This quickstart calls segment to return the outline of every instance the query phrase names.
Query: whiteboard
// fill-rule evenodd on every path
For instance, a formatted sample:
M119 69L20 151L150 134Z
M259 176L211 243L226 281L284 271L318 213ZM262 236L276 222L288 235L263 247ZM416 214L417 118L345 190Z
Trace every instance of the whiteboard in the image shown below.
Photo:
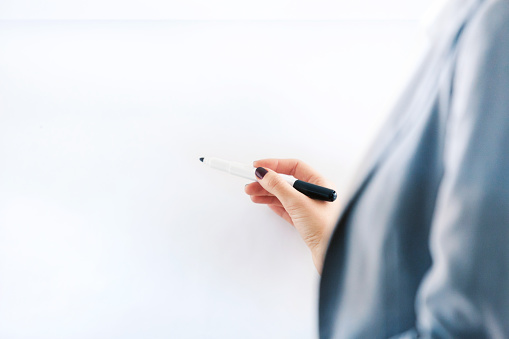
M407 1L403 0L359 0L355 1L339 0L295 0L291 1L283 0L260 0L256 1L236 0L135 0L128 1L118 0L47 0L43 2L35 0L1 0L0 5L0 19L17 20L353 20L419 20L424 12L430 5L430 1L424 0ZM442 2L447 0L432 0L433 3Z
M198 159L204 155L248 163L264 157L301 158L337 183L339 199L407 74L406 66L419 31L416 21L146 21L125 22L105 21L3 21L0 30L0 338L317 338L318 277L309 252L295 230L264 206L253 204L243 190L247 181L207 168Z

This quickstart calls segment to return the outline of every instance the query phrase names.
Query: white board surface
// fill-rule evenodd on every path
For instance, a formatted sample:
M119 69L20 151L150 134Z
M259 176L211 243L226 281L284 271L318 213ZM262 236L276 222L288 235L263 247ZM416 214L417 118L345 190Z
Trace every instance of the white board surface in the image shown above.
M0 22L0 338L317 338L318 279L309 252L293 228L263 206L254 205L243 191L246 181L202 166L199 156L214 156L246 163L263 157L295 157L308 162L336 182L340 197L406 74L401 65L406 62L419 30L415 21L377 22L360 21L160 22L18 22Z

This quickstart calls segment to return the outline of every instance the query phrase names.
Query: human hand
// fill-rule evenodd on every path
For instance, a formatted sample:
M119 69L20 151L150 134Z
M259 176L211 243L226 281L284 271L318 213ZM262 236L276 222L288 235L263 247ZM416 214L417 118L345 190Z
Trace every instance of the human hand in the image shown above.
M295 227L311 251L316 270L321 274L324 256L330 236L337 220L339 212L339 200L329 202L314 200L299 192L287 183L278 173L291 175L300 180L333 189L333 184L308 165L296 159L264 159L253 162L254 167L258 167L256 173L259 181L246 185L245 192L250 195L253 202L268 205L273 211Z

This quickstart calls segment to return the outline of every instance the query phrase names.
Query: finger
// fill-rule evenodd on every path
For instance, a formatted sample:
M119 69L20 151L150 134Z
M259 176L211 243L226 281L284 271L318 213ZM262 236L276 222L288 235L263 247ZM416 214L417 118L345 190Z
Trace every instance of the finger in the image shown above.
M289 223L293 226L293 222L286 210L281 206L275 205L269 205L269 208Z
M269 197L270 196L251 196L251 199L254 203L261 204L273 205L282 207L282 205L278 198L277 198L273 196Z
M322 177L322 175L313 168L305 163L297 159L261 159L263 160L258 160L253 163L253 167L265 167L273 170L276 172L291 175L300 180L306 181L315 184L322 185L326 183L326 179Z
M295 204L302 203L302 199L306 197L302 194L296 190L284 179L277 173L270 169L266 169L262 167L259 167L254 171L258 181L262 187L270 193L276 196L282 204L284 206L291 206Z
M254 182L245 186L245 191L248 195L265 196L272 196L274 195L270 193L261 186L258 182Z

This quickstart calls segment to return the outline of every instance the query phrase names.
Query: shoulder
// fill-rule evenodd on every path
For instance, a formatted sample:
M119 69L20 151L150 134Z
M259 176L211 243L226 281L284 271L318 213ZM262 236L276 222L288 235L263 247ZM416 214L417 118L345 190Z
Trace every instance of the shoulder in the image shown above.
M463 40L460 47L469 48L474 48L480 52L485 52L492 49L509 48L509 0L485 0L482 1L465 28Z
M462 88L467 91L472 90L488 93L488 89L495 87L500 90L505 90L509 88L509 0L483 0L479 5L465 26L457 45L456 73L455 80L457 87Z
M451 106L450 123L461 127L462 131L457 133L468 134L467 131L472 134L479 133L482 128L484 136L495 136L495 131L509 135L509 119L507 119L509 111L509 61L509 0L485 0L479 1L479 5L466 23L457 44L456 56L452 78Z

